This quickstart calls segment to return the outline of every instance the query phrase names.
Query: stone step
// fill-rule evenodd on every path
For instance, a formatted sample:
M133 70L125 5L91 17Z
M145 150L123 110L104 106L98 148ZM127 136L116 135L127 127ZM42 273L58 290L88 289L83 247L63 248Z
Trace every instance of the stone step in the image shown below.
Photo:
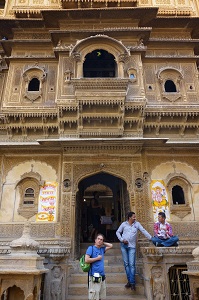
M121 283L117 284L119 283L110 284L112 283L107 283L107 296L130 295L128 296L135 295L144 295L144 286L141 284L137 284L136 287L136 291L132 291L131 289L126 289ZM87 294L88 285L86 284L81 284L77 283L75 284L71 284L69 285L68 294L71 295L83 295Z
M106 265L105 263L105 271L106 275L108 273L122 273L124 272L124 268L123 264L109 265L108 261ZM78 262L77 270L72 270L71 268L71 273L76 273L74 274L79 273L84 273L80 267Z
M119 274L117 273L106 273L106 280L107 284L110 283L117 283L120 285L125 285L127 282L126 275L124 272ZM82 273L84 272L77 274L71 274L70 279L70 283L73 284L77 283L78 282L80 284L86 284L88 279L88 277L87 273ZM142 283L142 280L138 274L136 274L136 282L138 283Z
M137 273L136 276L136 291L132 291L131 289L127 289L124 287L127 281L122 258L120 247L120 243L114 243L113 248L105 254L105 272L107 277L106 281L107 291L107 300L126 300L131 298L135 299L146 300L146 298L144 295L144 288L143 281ZM82 271L79 265L79 261L76 261L76 268L71 269L67 300L88 300L88 275ZM85 243L81 245L81 253L84 254L86 250L91 243Z
M105 298L108 300L128 300L130 299L129 295L115 296L111 295L110 297L110 295ZM68 295L67 300L87 300L88 298L87 294L85 295L77 295L79 296L73 295ZM141 295L136 295L134 294L132 299L145 300L146 300L146 297Z

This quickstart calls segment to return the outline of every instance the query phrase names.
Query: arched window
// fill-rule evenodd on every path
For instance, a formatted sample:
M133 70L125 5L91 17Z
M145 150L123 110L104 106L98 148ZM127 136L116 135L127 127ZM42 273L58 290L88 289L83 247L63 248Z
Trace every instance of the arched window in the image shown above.
M105 77L115 77L115 72L116 64L114 56L105 50L99 49L91 52L86 55L85 60L83 66L83 76L88 78Z
M169 178L168 183L168 189L170 201L170 212L175 215L182 219L188 214L191 213L191 209L190 204L191 193L190 191L192 187L190 183L186 178L184 174L179 173L177 176L170 174L168 178Z
M165 85L165 92L177 92L176 87L176 86L172 80L166 80Z
M25 190L23 204L28 205L32 205L34 204L35 196L35 192L33 188L28 188Z
M183 188L181 186L177 185L175 185L174 187L173 185L172 192L172 196L173 204L176 205L185 204L185 200Z
M40 81L36 78L32 78L29 83L28 86L28 91L39 91L40 89Z
M32 172L32 171L28 173L24 173L21 177L21 179L17 184L20 199L19 204L18 210L17 210L19 214L28 219L29 218L35 215L38 211L38 202L40 187L43 183L39 174Z

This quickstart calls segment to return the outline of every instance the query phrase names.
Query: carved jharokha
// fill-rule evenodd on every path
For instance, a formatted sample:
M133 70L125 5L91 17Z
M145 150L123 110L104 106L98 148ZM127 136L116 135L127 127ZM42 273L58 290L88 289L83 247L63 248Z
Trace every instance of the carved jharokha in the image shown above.
M147 299L172 299L172 272L182 264L185 272L193 250L198 245L199 227L199 158L198 145L199 123L199 77L198 73L199 43L198 21L199 17L199 4L197 0L90 0L23 0L0 1L0 209L0 249L2 266L10 254L10 242L20 237L27 218L31 225L30 234L39 244L38 254L45 258L44 263L48 273L43 277L38 275L35 286L23 292L27 299L35 299L42 280L41 297L50 300L70 300L74 289L72 279L78 275L78 262L83 242L87 242L92 229L91 206L94 192L98 191L101 209L111 224L101 224L107 238L115 240L115 229L125 218L129 210L135 211L138 219L149 232L153 235L153 223L159 210L166 210L167 218L180 239L180 247L176 249L158 249L149 244L139 236L137 260L137 269L142 278ZM19 282L16 276L13 282L16 287L4 282L2 292L6 298L10 290L20 296L23 289L23 275ZM43 198L40 194L47 184L55 184L58 190L54 199L48 190ZM161 183L163 188L159 192L160 201L154 201L152 184ZM195 272L189 285L197 297L197 276ZM82 296L81 283L76 292ZM111 295L118 291L110 287ZM118 279L120 274L109 274ZM41 211L38 219L38 206Z

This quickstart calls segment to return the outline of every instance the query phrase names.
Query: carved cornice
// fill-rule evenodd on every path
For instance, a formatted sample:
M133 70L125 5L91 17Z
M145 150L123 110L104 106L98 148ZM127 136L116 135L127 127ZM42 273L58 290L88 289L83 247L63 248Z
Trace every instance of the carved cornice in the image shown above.
M49 248L43 249L41 248L36 252L40 255L45 257L49 257L53 259L54 260L59 261L63 259L64 258L69 256L71 252L71 247L60 247L56 248Z
M153 259L153 256L161 257L164 255L177 255L185 254L192 255L192 252L194 248L194 246L188 246L184 247L148 247L140 247L142 255L150 258Z
M100 151L105 153L109 152L113 153L115 151L117 154L119 150L120 151L123 153L127 153L131 155L135 154L141 151L142 147L140 144L140 146L138 145L135 146L131 145L117 144L119 145L102 145L98 144L100 145L88 145L70 146L66 146L65 145L64 150L67 154L71 153L71 154L75 153L79 153L81 147L81 151L82 153L84 152L95 153L100 150Z
M106 105L117 104L119 105L124 104L124 97L119 97L111 99L110 97L104 97L101 99L94 99L96 98L88 99L89 98L78 99L78 102L82 104L97 105Z
M177 54L163 54L158 55L156 54L152 55L148 55L144 56L147 58L156 59L164 58L173 59L179 58L177 59L185 59L183 58L190 59L198 59L199 57L199 55L193 55L189 54L191 55L186 54L188 55L183 55L179 54L175 53Z
M92 113L83 113L81 114L81 118L86 119L105 119L110 118L115 119L119 119L123 117L123 114L121 113L99 113L93 112L95 113L90 112Z
M129 27L119 26L115 26L110 24L110 26L106 27L103 25L95 24L95 26L94 30L92 26L82 24L82 27L80 28L75 28L69 24L67 28L65 30L55 31L51 31L54 35L54 33L58 34L76 32L86 32L90 33L95 32L103 32L101 33L108 32L115 32L113 31L120 32L142 32L151 31L152 29L152 27L142 27L134 26L136 27L127 26ZM62 49L72 50L68 48L69 46L63 44L61 48L60 46L60 51ZM59 49L59 47L55 47L54 49L56 50ZM135 47L135 49L139 48L140 47Z
M128 84L130 80L129 79L125 79L115 78L114 79L110 78L89 78L89 80L87 79L71 79L71 83L73 84L76 89L98 89L96 90L103 89L101 90L108 89L112 89L116 90L118 89L122 89L126 91Z
M161 37L159 38L150 38L149 41L152 42L158 42L162 43L164 42L169 43L167 42L172 43L194 43L198 44L199 40L199 39L185 38L181 38L173 37L175 38L167 37Z
M178 107L176 110L173 106L173 111L168 111L168 106L165 106L165 109L161 104L161 108L157 108L159 107L157 105L155 110L152 109L152 107L147 107L147 111L145 111L145 115L147 116L151 116L164 117L164 116L169 117L188 117L186 116L194 117L198 117L199 115L199 113L198 106L178 106Z
M128 110L138 110L142 111L146 106L147 102L146 103L146 98L133 98L135 99L131 99L131 101L125 102L125 109Z
M158 11L158 15L167 15L174 16L172 15L177 16L189 16L195 14L193 11L193 9L191 7L175 8L174 7L169 9L168 7L162 8L161 6Z
M37 118L40 117L44 118L49 117L57 117L57 113L55 109L53 107L52 109L48 108L38 111L38 108L34 110L29 107L24 106L23 109L24 110L15 110L15 111L9 108L3 108L3 112L1 115L5 117L12 117L16 118L20 117L29 118L33 117Z
M109 137L114 136L116 137L121 136L123 135L123 131L124 131L123 127L119 128L117 128L111 129L113 128L109 128L103 129L105 128L101 128L91 129L93 128L85 129L79 129L78 132L80 136L98 137L103 136Z

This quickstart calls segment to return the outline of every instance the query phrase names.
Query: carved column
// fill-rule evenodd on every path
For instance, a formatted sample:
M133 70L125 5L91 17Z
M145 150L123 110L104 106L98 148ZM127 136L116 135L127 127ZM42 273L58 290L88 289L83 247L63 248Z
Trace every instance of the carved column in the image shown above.
M124 54L120 54L118 58L118 77L120 78L124 78L124 63L127 57L127 55L125 52Z
M193 250L192 255L194 256L194 260L189 262L187 262L188 270L189 271L184 271L183 273L188 275L189 277L190 288L191 294L190 299L193 300L199 300L199 247L198 247Z
M76 76L74 77L79 78L83 77L83 63L81 59L81 54L77 52L74 52L73 55L73 57L76 62Z

